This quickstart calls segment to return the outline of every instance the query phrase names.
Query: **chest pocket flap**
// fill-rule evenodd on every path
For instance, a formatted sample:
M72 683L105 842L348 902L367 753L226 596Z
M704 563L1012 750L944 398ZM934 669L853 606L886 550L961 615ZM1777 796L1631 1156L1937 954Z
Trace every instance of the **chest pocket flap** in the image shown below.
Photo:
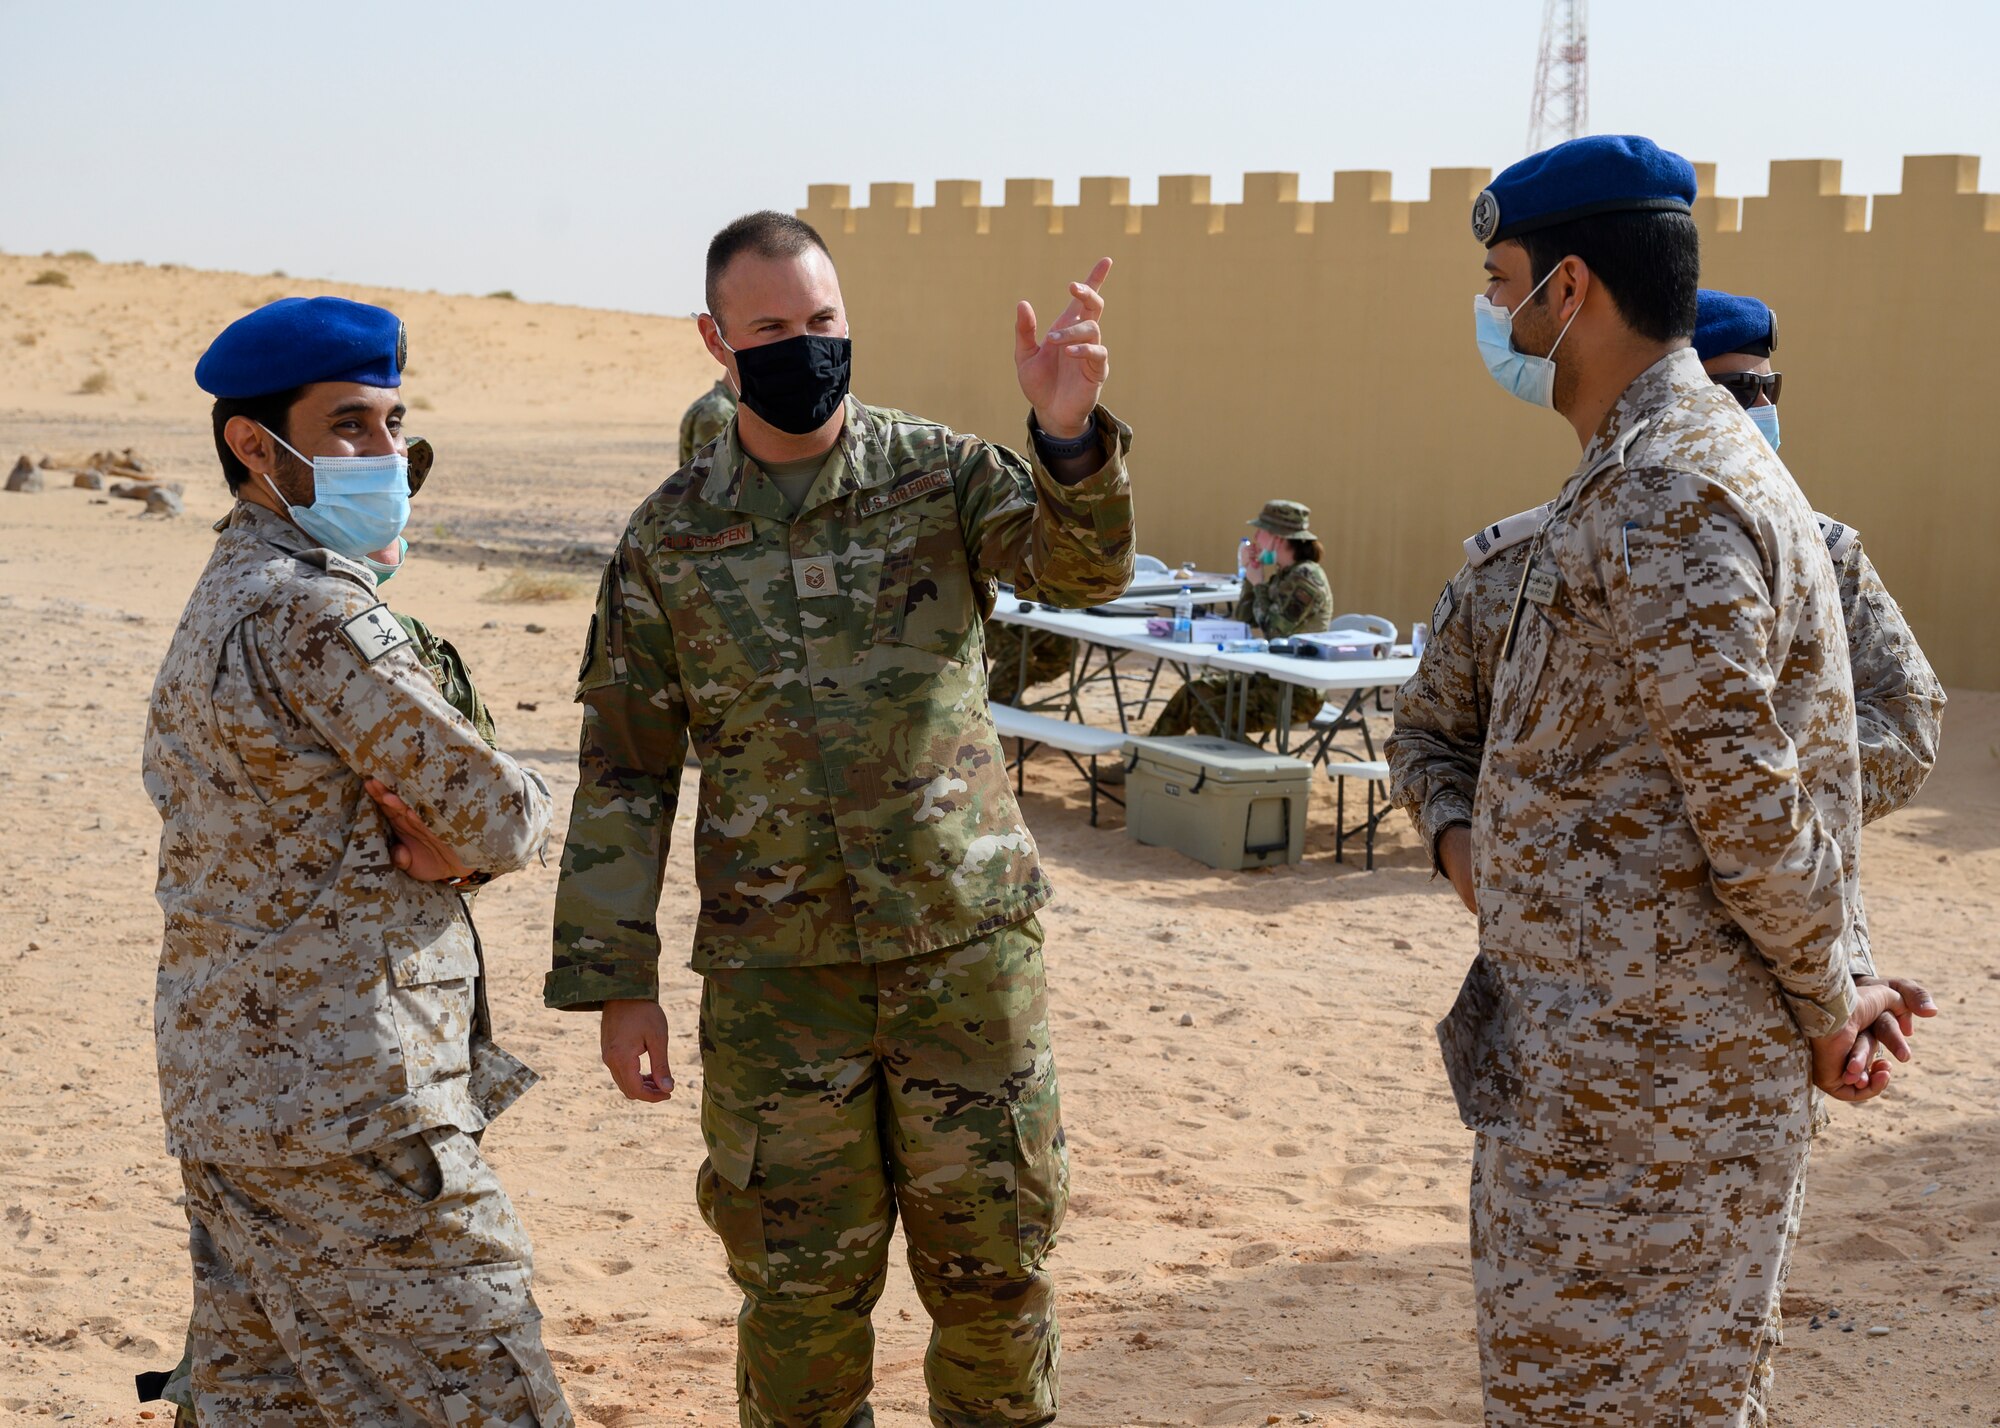
M951 473L941 467L905 479L892 488L862 497L857 511L873 525L880 521L884 553L875 616L876 642L909 646L946 658L963 658L977 607Z

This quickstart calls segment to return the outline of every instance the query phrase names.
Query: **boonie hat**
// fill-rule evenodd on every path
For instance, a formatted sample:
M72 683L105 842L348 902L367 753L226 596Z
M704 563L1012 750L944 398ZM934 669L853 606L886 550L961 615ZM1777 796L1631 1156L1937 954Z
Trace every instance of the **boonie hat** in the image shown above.
M1278 536L1293 539L1318 540L1309 528L1310 508L1303 503L1287 500L1273 500L1266 503L1259 516L1245 523Z

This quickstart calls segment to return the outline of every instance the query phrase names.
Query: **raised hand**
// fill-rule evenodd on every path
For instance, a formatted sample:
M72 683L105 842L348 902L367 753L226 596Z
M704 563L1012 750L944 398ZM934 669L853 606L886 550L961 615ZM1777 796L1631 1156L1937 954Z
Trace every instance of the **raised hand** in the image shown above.
M1037 340L1037 322L1033 307L1026 299L1017 304L1015 361L1021 390L1032 405L1042 432L1057 439L1079 436L1086 430L1109 371L1108 348L1102 343L1101 320L1104 304L1099 291L1113 264L1107 256L1095 264L1087 281L1070 283L1071 301L1044 338Z

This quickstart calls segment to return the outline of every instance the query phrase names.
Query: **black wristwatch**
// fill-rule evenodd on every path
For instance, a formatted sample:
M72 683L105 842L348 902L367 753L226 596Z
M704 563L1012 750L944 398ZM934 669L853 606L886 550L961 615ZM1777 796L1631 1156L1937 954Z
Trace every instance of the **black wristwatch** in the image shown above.
M1051 436L1042 429L1037 418L1034 425L1034 438L1040 455L1046 460L1064 461L1082 456L1095 447L1098 442L1097 426L1093 416L1085 431L1075 438L1059 439Z

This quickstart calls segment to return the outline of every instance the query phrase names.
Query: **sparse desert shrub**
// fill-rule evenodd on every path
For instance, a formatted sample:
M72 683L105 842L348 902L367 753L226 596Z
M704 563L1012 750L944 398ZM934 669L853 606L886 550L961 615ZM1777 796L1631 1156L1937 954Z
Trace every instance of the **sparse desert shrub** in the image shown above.
M80 394L96 395L104 392L111 386L111 375L103 369L99 368L94 370L83 379L79 388Z
M94 254L87 250L69 250L61 255L63 259L92 263L98 262Z
M485 601L504 603L548 603L575 598L580 592L580 583L575 577L556 572L517 570L482 596Z
M508 289L501 289L487 294L487 298L511 301L518 301L515 293Z
M27 347L35 346L38 341L38 333L23 330L15 335L15 341L18 346Z
M29 281L29 285L34 286L69 287L73 285L68 272L58 269L45 269Z

